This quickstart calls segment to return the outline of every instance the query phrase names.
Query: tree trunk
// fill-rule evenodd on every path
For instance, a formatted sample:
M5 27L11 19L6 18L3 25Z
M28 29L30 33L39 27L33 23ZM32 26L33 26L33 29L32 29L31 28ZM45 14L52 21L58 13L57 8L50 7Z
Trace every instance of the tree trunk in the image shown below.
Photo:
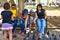
M24 9L24 0L18 0L18 10L21 11Z

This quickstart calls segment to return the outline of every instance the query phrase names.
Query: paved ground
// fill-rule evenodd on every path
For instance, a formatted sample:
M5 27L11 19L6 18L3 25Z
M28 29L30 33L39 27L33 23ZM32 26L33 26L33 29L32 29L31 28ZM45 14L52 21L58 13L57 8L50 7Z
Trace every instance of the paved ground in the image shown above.
M60 16L60 10L46 10L47 16Z
M17 35L17 37L12 39L15 40L21 40L19 39L23 40L25 38L19 34L15 34ZM0 40L3 40L3 34L1 30L0 33Z

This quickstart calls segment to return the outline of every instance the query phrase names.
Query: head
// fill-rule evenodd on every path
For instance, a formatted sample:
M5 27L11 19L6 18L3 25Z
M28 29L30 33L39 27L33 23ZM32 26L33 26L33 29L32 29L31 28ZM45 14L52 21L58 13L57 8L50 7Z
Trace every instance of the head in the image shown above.
M11 9L16 9L16 4L12 4L11 7Z
M28 15L28 9L25 9L22 11L23 15Z
M43 5L39 4L37 6L37 11L41 11L42 10L42 6Z
M10 8L10 4L9 3L5 3L3 7L4 7L5 10L9 10Z
M30 15L33 15L34 12L31 8L30 13Z

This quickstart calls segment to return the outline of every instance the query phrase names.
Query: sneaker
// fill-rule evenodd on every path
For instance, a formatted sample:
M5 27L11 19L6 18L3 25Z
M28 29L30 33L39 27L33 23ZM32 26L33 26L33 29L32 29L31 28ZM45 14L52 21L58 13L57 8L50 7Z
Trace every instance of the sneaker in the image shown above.
M44 35L46 36L44 37L49 38L47 34Z

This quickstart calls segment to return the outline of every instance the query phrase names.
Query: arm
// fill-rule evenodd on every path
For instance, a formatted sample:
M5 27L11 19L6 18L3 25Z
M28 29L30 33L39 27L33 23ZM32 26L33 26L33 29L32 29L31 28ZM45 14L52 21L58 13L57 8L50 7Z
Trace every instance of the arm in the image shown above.
M47 18L46 11L44 14L44 19L46 19Z
M34 24L37 18L37 13L35 13L34 20Z
M2 15L0 18L1 21L2 17Z
M12 11L11 14L11 20L14 21L14 17Z
M3 19L2 14L2 13L1 11L0 20Z
M14 20L14 16L12 14L11 19L13 22Z
M27 23L29 16L28 18L28 14L26 17L25 24L25 29L27 27Z

